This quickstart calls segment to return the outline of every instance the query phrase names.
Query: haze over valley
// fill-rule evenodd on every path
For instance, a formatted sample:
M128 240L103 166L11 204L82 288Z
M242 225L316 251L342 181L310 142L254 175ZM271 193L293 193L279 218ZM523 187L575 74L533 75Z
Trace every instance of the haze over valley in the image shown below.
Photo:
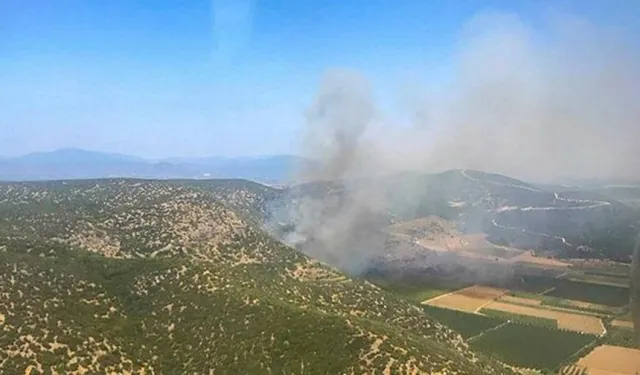
M216 0L205 2L79 2L72 4L28 4L0 1L0 189L0 374L376 374L635 375L640 373L640 172L637 146L640 142L640 26L640 8L633 1L615 0L404 2L360 1L327 3L266 0Z

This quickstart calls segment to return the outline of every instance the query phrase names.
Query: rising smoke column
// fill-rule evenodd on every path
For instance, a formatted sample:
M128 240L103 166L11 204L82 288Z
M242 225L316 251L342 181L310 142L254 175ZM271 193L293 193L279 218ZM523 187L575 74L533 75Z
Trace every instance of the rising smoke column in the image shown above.
M640 93L640 61L637 43L628 43L628 35L596 25L572 15L558 17L550 24L533 27L515 14L490 14L476 16L464 29L458 45L454 46L452 82L439 86L436 92L412 103L415 124L400 124L378 112L368 80L356 71L332 70L325 75L304 124L301 146L303 154L321 162L321 168L302 168L292 180L317 181L341 181L348 199L340 199L335 195L300 196L295 205L283 210L294 228L285 240L311 255L353 271L384 248L379 229L388 207L388 194L376 183L364 184L360 178L407 171L438 172L455 168L484 170L530 180L557 182L557 178L640 178L640 171L637 167L637 146L640 142L640 106L636 104ZM415 192L420 186L397 186L396 191Z
M358 273L373 254L380 253L385 241L379 229L389 224L384 221L384 199L378 186L361 181L357 178L374 174L377 163L373 161L377 154L367 147L367 132L374 121L376 113L369 83L365 77L354 71L342 69L329 70L323 77L315 99L309 108L301 142L304 154L320 162L319 166L299 169L297 180L334 182L321 185L321 194L305 194L301 197L288 197L296 203L275 215L286 217L285 221L294 222L294 230L285 235L284 242L301 248L303 252L335 265L348 272Z
M521 179L553 182L560 178L609 178L640 179L640 171L637 167L637 145L640 141L640 106L637 99L640 95L640 50L633 34L593 23L575 15L560 15L535 27L517 15L505 13L478 14L465 25L453 53L451 81L439 86L412 104L419 126L400 135L390 149L408 154L400 163L434 171L457 168L475 169L500 173Z

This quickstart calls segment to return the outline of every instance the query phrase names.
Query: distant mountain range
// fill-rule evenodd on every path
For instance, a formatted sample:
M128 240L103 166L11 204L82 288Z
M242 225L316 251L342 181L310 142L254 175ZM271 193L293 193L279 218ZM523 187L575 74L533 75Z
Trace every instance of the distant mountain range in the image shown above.
M121 177L162 179L173 178L201 179L206 178L242 178L272 184L280 184L288 182L297 166L307 163L313 163L312 160L292 155L273 155L261 157L244 157L232 158L214 157L192 158L170 158L158 160L151 160L128 155L68 148L47 152L37 152L17 157L0 158L0 180L9 181L25 181Z

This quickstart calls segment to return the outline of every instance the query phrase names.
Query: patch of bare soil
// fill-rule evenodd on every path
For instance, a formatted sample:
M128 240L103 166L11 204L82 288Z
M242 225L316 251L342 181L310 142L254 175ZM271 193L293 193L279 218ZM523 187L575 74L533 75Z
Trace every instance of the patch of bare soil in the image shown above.
M625 328L633 330L633 322L629 321L616 319L617 320L613 320L611 324L615 327Z
M413 239L422 246L435 251L449 251L462 249L468 244L459 230L455 222L434 216L429 216L392 225L388 228L389 232L405 235Z
M640 350L607 345L603 345L597 347L586 356L582 358L578 361L578 365L586 367L589 375L634 375L640 373Z
M555 259L535 256L532 251L526 251L519 255L509 259L510 262L516 262L531 263L545 266L562 267L569 267L570 265L569 263L565 262Z
M540 305L543 302L540 300L533 299L504 295L499 300L503 302L515 304L529 305L534 306Z
M476 285L455 292L439 296L428 301L428 304L435 306L470 312L476 312L485 306L506 293L506 289L495 288Z

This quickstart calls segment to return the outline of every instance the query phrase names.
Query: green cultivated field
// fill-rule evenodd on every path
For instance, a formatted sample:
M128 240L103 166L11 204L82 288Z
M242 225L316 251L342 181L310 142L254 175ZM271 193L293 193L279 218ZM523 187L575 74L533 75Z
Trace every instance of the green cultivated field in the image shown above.
M608 285L579 282L567 280L556 279L554 285L555 289L545 295L556 297L583 301L610 306L623 306L629 303L630 294L628 288Z
M554 282L556 279L554 278L543 276L526 275L518 278L506 285L498 285L499 287L503 287L515 291L519 291L531 293L538 294L550 289L555 286Z
M495 317L485 316L448 309L431 306L423 306L425 312L431 317L461 334L465 338L473 337L487 330L495 327L505 322L505 319Z
M613 278L617 279L628 280L629 278L629 270L627 269L623 272L618 272L596 271L585 271L584 274L590 276L600 276Z
M505 320L509 320L516 321L523 324L538 326L552 328L557 328L557 321L553 319L538 317L531 316L519 314L515 314L502 311L494 310L485 308L480 311L483 314Z
M515 366L545 370L551 371L580 349L596 339L596 336L535 326L511 323L489 332L470 342L471 347L477 351L482 352Z
M583 272L584 274L597 275L628 278L629 277L630 267L628 264L614 263L606 265L583 265L574 267L570 267L574 270Z
M604 317L618 314L623 311L623 307L615 307L603 305L591 307L577 306L570 301L565 299L551 296L517 291L506 293L516 297L538 300L542 302L540 307L545 307L553 309L554 307L559 308L575 310L578 313L586 315L591 315L600 317Z
M421 302L455 290L456 288L447 286L433 285L425 285L419 282L415 283L408 281L390 281L379 278L370 277L366 280L386 290L403 297L416 302Z
M608 327L608 334L605 336L603 344L626 347L629 348L635 348L640 349L640 345L634 340L633 334L633 330L617 327Z
M577 300L615 307L623 306L629 303L629 289L626 287L583 282L571 280L537 276L524 276L509 284L500 286L511 290L516 295L523 293L536 294L540 294L544 293L544 296L555 297L563 299L568 299Z

